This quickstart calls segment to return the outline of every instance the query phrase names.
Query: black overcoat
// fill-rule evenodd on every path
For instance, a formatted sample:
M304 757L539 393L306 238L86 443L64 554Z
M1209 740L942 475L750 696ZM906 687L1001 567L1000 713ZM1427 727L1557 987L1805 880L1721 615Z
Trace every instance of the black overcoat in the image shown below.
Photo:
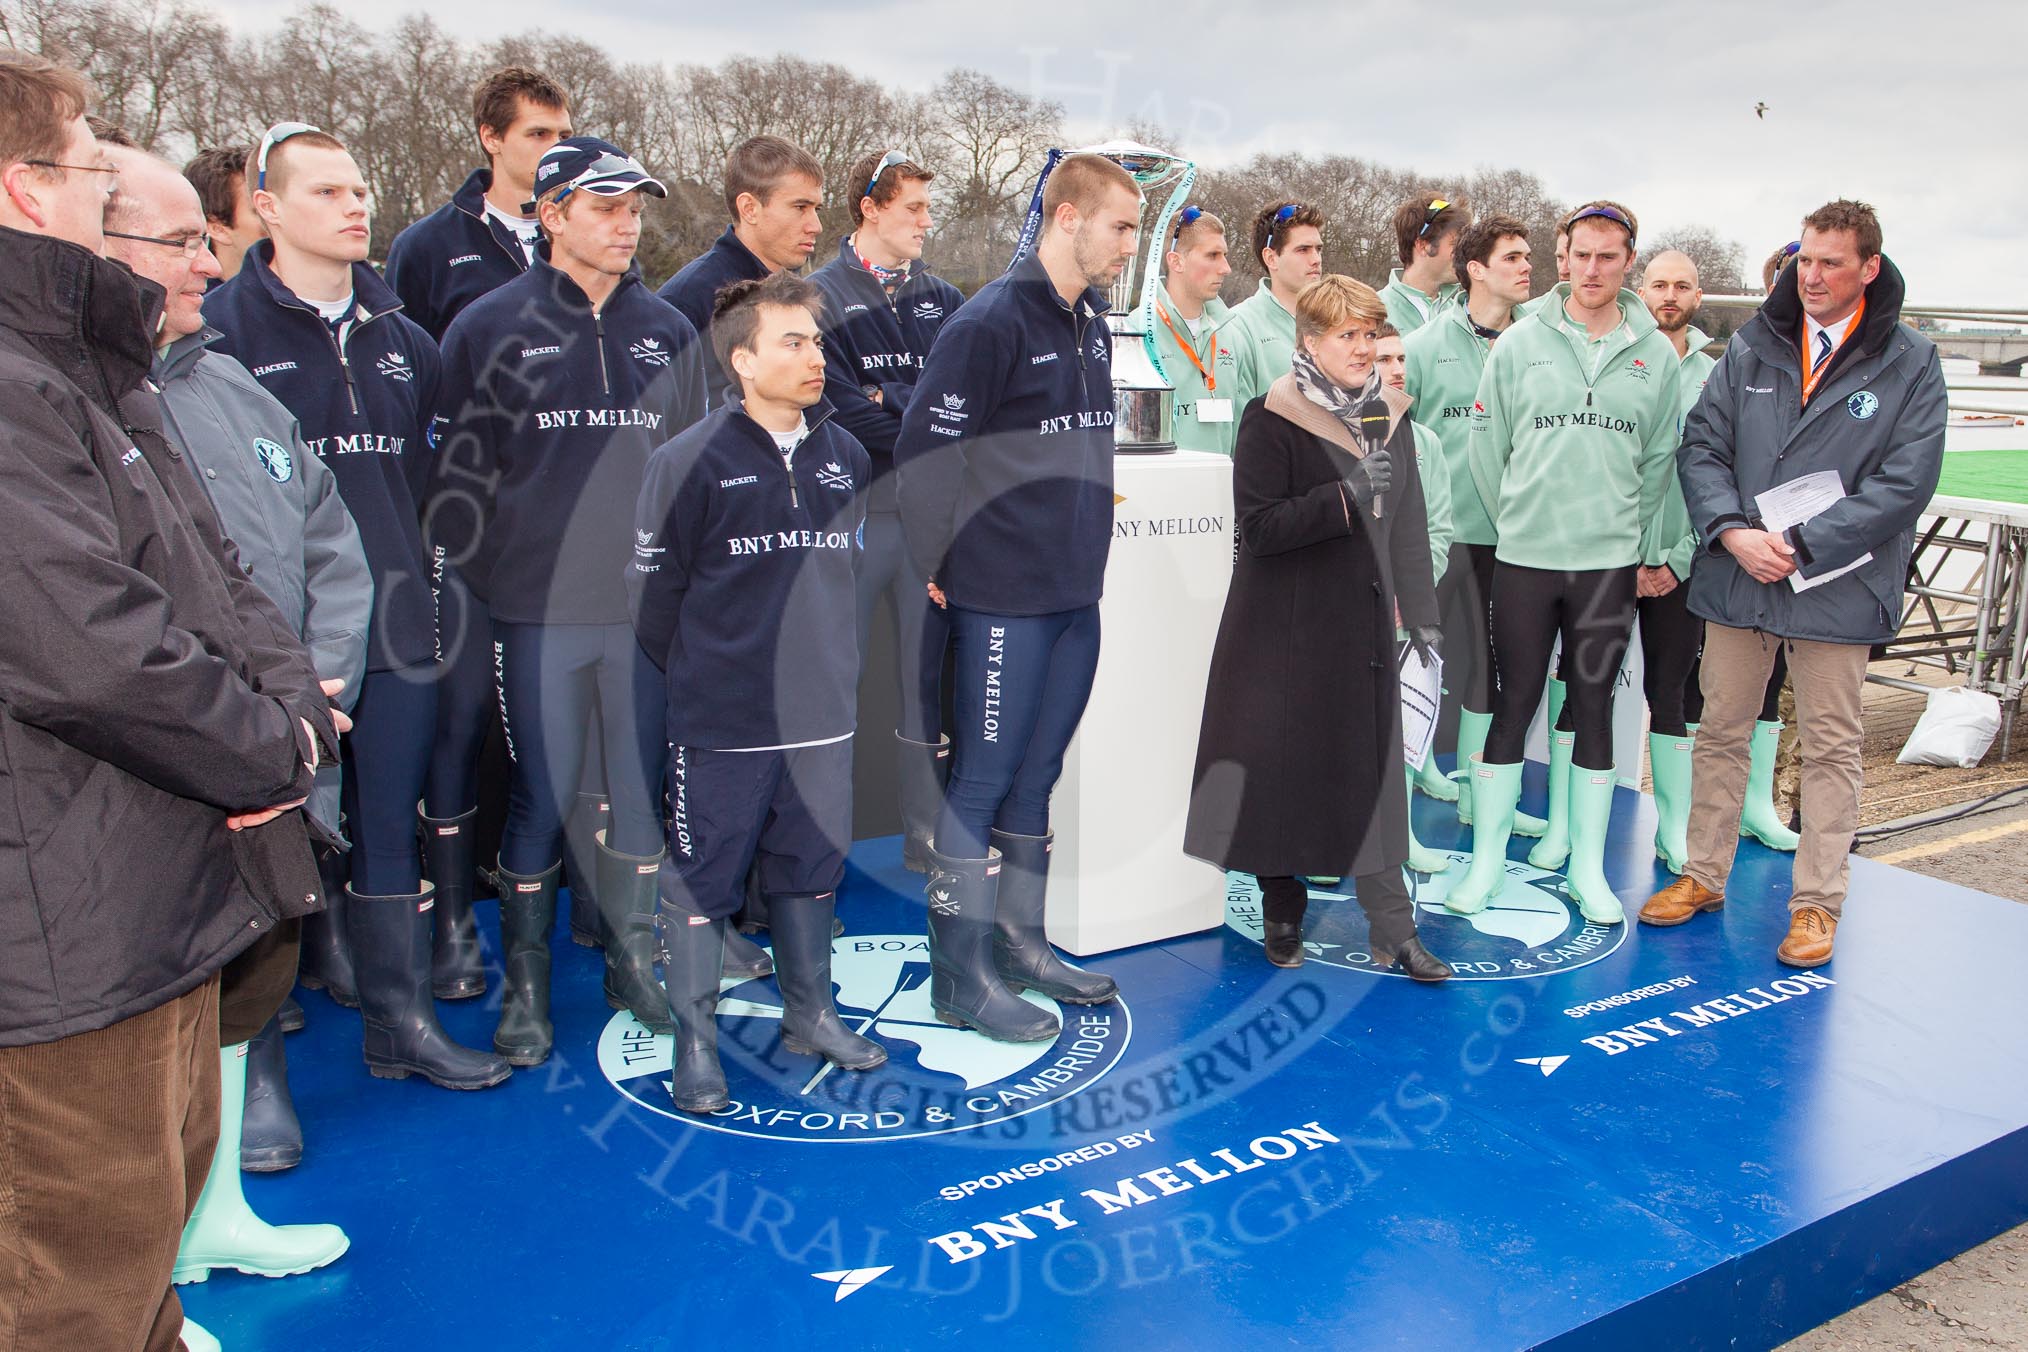
M1287 376L1245 409L1237 431L1234 459L1235 506L1240 545L1209 672L1185 842L1185 852L1226 868L1259 875L1361 876L1400 866L1407 857L1407 794L1401 742L1395 606L1405 626L1438 624L1423 494L1404 397L1388 390L1393 485L1377 517L1361 511L1341 480L1356 464L1356 443L1331 414L1306 400Z

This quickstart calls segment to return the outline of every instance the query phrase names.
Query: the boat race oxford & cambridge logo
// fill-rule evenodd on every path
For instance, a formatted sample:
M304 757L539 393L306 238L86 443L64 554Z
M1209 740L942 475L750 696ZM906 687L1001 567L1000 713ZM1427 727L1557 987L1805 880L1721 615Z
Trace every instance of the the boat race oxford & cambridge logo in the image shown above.
M1469 852L1450 852L1451 867L1440 875L1405 872L1421 933L1429 949L1450 964L1459 980L1507 980L1547 976L1595 963L1624 944L1629 925L1599 926L1584 920L1561 875L1537 869L1524 860L1507 862L1502 889L1478 914L1463 916L1444 909L1444 896L1469 872ZM1352 894L1351 878L1338 885L1311 884L1311 901L1303 921L1306 960L1324 965L1405 978L1405 972L1377 964L1368 949L1366 920ZM1232 872L1227 878L1227 925L1256 943L1262 936L1261 891L1252 877Z
M1086 1090L1119 1063L1131 1038L1131 1014L1121 999L1094 1006L1060 1005L1031 990L1020 997L1057 1015L1063 1028L1054 1043L1006 1044L939 1021L930 1004L930 956L924 935L845 935L833 940L832 972L839 1015L848 1028L881 1041L890 1053L886 1064L866 1072L846 1072L811 1057L789 1053L780 1045L781 1002L773 979L747 981L722 989L718 1005L719 1047L733 1101L724 1110L708 1116L678 1112L669 1099L673 1037L649 1033L625 1010L612 1017L599 1039L598 1056L602 1072L619 1091L649 1110L711 1130L772 1140L835 1143L893 1140L968 1131L1036 1112Z

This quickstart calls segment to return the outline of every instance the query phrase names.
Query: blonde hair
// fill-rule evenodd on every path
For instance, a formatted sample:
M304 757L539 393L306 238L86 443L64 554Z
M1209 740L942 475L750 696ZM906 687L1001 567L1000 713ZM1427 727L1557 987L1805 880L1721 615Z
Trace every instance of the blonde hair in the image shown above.
M1294 311L1299 339L1318 337L1352 322L1367 322L1377 326L1388 319L1385 304L1373 288L1351 277L1338 274L1327 274L1310 284L1298 295Z

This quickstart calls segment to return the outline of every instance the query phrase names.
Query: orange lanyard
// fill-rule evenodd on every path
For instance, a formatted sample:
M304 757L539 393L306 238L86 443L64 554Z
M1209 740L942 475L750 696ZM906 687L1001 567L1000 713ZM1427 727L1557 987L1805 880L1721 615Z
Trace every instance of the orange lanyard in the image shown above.
M1802 404L1806 406L1823 373L1833 364L1837 351L1857 334L1864 317L1865 299L1862 293L1859 303L1846 327L1843 337L1821 365L1812 364L1808 349L1809 326L1806 318L1803 325L1802 358Z
M1176 326L1165 309L1158 304L1156 308L1159 317L1172 334L1182 351L1203 379L1207 392L1215 392L1215 375L1206 368L1194 349L1194 344Z

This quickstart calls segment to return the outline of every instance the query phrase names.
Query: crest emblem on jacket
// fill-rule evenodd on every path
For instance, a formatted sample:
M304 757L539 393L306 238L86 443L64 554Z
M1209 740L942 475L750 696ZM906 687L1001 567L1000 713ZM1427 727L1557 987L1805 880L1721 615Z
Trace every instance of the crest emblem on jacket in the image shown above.
M941 304L935 301L922 301L915 304L913 311L915 317L920 320L940 320L944 315L944 310Z
M850 492L853 487L853 479L851 473L843 468L837 461L831 461L819 470L816 476L819 483L827 487Z
M414 369L399 351L390 351L377 360L376 366L380 373L388 378L410 384L414 377Z
M670 355L657 338L648 337L631 344L629 350L632 356L647 365L664 368L670 366Z
M1878 397L1870 391L1863 390L1853 394L1847 401L1848 412L1854 419L1865 420L1874 416L1879 407Z
M964 396L946 393L943 397L943 403L946 409L955 412L962 409L966 401Z
M294 471L293 458L288 448L268 438L256 437L253 442L253 450L264 471L278 483L286 483L292 479Z

